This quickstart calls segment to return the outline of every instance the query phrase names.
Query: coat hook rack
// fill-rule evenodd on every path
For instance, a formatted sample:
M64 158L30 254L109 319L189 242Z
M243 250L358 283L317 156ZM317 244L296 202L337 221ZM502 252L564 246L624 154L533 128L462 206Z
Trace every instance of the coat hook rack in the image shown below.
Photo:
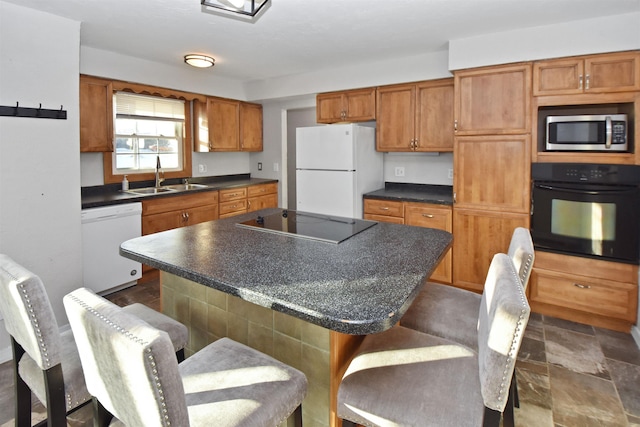
M26 117L31 118L59 119L66 120L67 118L67 111L63 109L63 105L61 105L59 110L55 109L43 109L41 102L38 108L34 108L20 107L17 101L15 106L0 106L0 116Z

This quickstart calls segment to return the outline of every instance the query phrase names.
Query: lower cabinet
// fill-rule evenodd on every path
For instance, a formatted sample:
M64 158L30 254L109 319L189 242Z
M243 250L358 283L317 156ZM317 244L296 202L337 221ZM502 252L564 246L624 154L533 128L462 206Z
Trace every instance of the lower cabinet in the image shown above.
M452 232L452 211L451 207L445 205L411 202L379 200L377 199L364 199L364 219L438 229ZM450 284L452 281L452 250L450 249L441 262L432 274L429 280L442 283Z
M218 219L218 191L208 191L189 194L145 200L142 203L142 234L145 235L212 220ZM143 273L152 270L149 266L143 265Z
M220 218L225 218L248 212L256 211L261 209L278 207L278 183L259 184L245 187L240 187L229 189L219 191L220 195Z
M533 311L568 320L621 331L628 332L637 319L638 289L638 266L537 251L528 291L530 303Z
M220 218L225 218L247 212L247 187L239 187L222 190L219 191L220 201Z

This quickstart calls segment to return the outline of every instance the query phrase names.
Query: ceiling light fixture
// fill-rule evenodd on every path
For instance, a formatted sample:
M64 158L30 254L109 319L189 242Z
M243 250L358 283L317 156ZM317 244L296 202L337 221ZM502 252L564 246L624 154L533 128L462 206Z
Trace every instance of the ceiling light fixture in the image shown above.
M214 66L215 61L214 58L205 55L195 54L189 54L184 56L184 62L194 67L201 68L206 68Z
M201 0L201 5L223 10L224 11L231 12L252 17L256 15L270 0Z

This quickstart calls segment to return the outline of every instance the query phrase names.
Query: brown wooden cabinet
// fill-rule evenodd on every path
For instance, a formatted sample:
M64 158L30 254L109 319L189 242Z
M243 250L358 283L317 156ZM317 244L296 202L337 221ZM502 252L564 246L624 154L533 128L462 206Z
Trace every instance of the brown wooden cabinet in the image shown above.
M114 135L113 124L114 120L113 103L113 87L111 81L88 76L81 75L79 92L80 96L80 108L79 112L80 126L80 152L112 152Z
M316 122L328 124L342 122L358 122L376 120L376 88L366 88L337 92L321 93L316 96Z
M219 206L220 210L220 218L225 218L247 212L247 187L235 187L237 188L225 189L219 191L220 202Z
M194 99L194 115L195 119L194 130L194 151L199 152L230 151L262 151L263 147L262 128L262 106L258 104L247 103L229 99L213 97L207 97L206 105L199 101Z
M455 106L457 127L454 145L454 194L453 227L455 238L453 253L453 285L478 292L482 292L488 269L493 255L499 252L507 253L514 227L529 227L531 141L530 136L531 64L516 64L455 72Z
M533 96L552 95L571 95L587 93L605 93L631 91L640 91L640 52L634 51L609 54L592 55L535 62L533 66Z
M530 132L531 74L531 63L489 67L455 72L455 133L460 136L485 134L489 135L512 134L521 134Z
M218 219L218 191L201 191L196 193L158 198L146 199L142 201L142 234L145 235L212 220ZM152 270L149 266L143 266L143 273Z
M417 151L421 152L436 151L453 151L453 114L454 94L453 79L436 80L407 84L378 87L377 106L377 151Z
M406 225L410 225L438 229L452 232L452 211L451 207L439 205L410 202L405 202L404 211L404 221ZM450 249L431 275L429 280L450 284L452 281L452 250Z
M627 332L637 319L638 287L638 266L537 251L528 292L532 310L564 319Z
M247 192L247 212L257 211L258 210L268 208L273 208L278 206L278 183L269 183L267 184L261 184L248 187Z
M452 232L452 210L450 206L426 203L396 201L364 198L364 219L371 220L439 229ZM452 271L453 257L451 248L432 274L429 280L449 284L452 282Z

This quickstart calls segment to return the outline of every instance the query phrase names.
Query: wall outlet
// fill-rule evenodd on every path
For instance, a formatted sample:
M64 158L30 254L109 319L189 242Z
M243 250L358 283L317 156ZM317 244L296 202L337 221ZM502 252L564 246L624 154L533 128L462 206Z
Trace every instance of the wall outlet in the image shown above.
M257 168L260 172L262 169L262 163L260 162L259 163L258 161Z
M279 163L275 162L274 164L273 162L273 170L274 172L278 172L279 170Z
M448 169L448 177L449 179L453 179L453 169Z
M199 164L198 167L198 171L199 173L203 173L207 172L207 165L203 164Z
M405 176L405 171L404 167L395 167L395 176L397 177L401 177Z

